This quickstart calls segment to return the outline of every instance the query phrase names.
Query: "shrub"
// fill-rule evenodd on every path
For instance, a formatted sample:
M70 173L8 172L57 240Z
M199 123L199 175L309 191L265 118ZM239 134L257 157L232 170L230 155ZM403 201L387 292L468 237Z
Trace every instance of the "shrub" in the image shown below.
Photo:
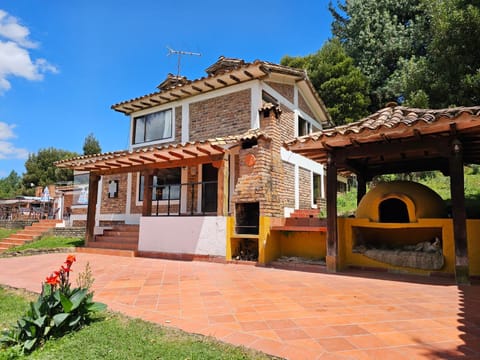
M76 258L72 255L68 255L64 265L47 277L42 286L42 292L36 301L30 303L30 307L26 314L20 318L12 329L6 331L0 339L0 345L5 346L20 347L24 353L30 352L51 337L59 337L69 332L77 330L90 322L92 313L106 308L105 304L93 302L93 293L89 289L92 281L84 281L82 286L71 289L70 280L71 267ZM85 277L90 278L88 266Z

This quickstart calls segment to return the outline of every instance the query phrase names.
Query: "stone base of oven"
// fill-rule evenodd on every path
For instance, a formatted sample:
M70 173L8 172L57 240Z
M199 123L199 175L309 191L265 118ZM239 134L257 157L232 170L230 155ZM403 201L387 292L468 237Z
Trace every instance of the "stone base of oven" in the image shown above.
M415 251L393 250L370 249L363 252L363 255L369 258L382 262L397 266L417 269L430 270L440 270L444 265L445 260L443 254L440 252L427 252Z

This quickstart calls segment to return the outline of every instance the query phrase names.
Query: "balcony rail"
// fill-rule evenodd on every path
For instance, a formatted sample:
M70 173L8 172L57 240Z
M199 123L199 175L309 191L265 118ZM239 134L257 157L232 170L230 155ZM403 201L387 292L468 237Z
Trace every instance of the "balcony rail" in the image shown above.
M152 185L152 193L155 206L155 214L151 216L180 216L217 215L217 195L218 181L205 181L203 182L194 182L177 184L157 185ZM206 202L212 200L209 195L214 195L215 204ZM200 207L197 199L201 196ZM183 195L186 199L182 199ZM182 207L182 202L184 203Z

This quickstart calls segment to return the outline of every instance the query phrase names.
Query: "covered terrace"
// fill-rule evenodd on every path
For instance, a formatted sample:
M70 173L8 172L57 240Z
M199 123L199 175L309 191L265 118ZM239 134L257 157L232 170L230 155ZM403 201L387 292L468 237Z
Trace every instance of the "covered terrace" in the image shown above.
M443 109L438 110L406 108L395 104L379 111L357 122L336 127L298 138L285 145L288 149L321 163L327 165L327 222L328 226L327 249L327 269L331 272L337 271L341 266L339 259L339 240L337 214L337 173L343 171L353 172L358 178L358 202L366 194L367 184L376 175L438 170L450 178L454 248L454 269L457 282L466 284L469 280L469 262L464 185L464 164L480 164L480 106Z

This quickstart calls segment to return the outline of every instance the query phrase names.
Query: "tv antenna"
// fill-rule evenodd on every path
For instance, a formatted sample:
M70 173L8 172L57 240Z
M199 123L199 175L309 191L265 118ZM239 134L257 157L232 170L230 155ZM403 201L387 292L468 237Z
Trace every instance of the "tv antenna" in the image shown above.
M173 55L177 55L178 56L177 65L177 77L181 76L180 75L181 61L181 57L182 55L197 56L201 56L201 53L192 52L179 50L174 50L167 46L168 52L167 56Z

